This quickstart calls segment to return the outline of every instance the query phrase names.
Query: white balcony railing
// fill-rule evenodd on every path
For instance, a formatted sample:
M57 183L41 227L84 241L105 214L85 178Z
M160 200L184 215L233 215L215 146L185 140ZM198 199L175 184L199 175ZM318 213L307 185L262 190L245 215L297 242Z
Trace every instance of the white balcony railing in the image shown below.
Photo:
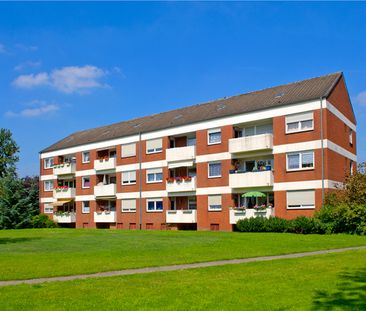
M75 174L76 167L76 163L62 163L64 164L60 164L54 165L53 170L53 174L56 175L66 175Z
M99 223L112 223L116 222L116 212L114 211L104 211L100 212L94 212L94 222Z
M166 184L166 191L169 192L188 192L195 191L196 189L196 177L191 177L191 179L189 180L185 180L182 178L181 177L179 182L176 177L173 182L167 181Z
M166 223L197 223L197 211L195 210L170 210L166 211Z
M231 209L230 212L230 224L236 224L239 220L244 219L259 217L264 217L268 218L274 214L273 208L267 208L263 210L249 209L239 210Z
M238 153L254 151L261 150L266 150L273 149L273 134L267 133L269 134L262 134L258 135L235 138L229 140L229 152L232 153Z
M168 163L169 167L169 168L178 167L178 165L185 166L192 166L195 159L196 153L196 147L194 146L187 146L183 147L180 147L167 149L166 152L166 159Z
M73 198L75 197L76 189L74 188L57 188L53 190L53 197L57 199L64 199Z
M58 223L75 223L76 221L76 214L73 212L65 212L63 213L55 213L53 216L53 220Z
M115 169L116 167L116 159L114 158L110 158L106 159L98 159L94 161L94 168L96 171L111 170Z
M94 195L97 197L114 197L116 194L116 184L109 184L105 185L100 185L94 186Z
M229 174L229 186L232 188L237 188L260 187L264 187L273 186L273 173L270 169L266 171L249 172Z

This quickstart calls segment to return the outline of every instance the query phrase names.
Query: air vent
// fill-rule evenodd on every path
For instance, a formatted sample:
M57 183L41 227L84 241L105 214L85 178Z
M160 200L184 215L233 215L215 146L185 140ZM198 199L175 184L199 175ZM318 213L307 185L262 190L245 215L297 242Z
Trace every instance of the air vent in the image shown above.
M104 132L100 135L106 135L110 133L110 131L108 130Z
M182 118L183 116L184 115L180 114L176 116L172 119L175 120Z
M227 106L224 104L219 104L218 106L217 104L216 111L219 111L225 108Z
M280 92L282 93L278 93L273 97L276 98L281 98L284 94L284 92Z
M136 128L140 127L142 123L136 123L138 124L134 124L133 127Z

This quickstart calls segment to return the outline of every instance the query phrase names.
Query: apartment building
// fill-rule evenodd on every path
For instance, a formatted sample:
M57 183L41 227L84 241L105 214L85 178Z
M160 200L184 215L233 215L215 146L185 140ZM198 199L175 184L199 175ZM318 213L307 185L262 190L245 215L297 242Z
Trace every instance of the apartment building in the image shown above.
M356 166L356 121L342 72L336 73L232 97L74 133L40 152L40 212L47 214L61 225L80 228L154 229L234 230L236 221L243 218L276 216L286 218L313 215L316 210L321 208L326 193L334 190Z

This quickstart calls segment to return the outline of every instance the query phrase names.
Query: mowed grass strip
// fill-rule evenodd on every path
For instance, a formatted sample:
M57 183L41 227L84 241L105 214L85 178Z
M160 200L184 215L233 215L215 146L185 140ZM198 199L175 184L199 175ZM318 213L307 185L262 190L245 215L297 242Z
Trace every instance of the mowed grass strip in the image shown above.
M0 231L0 280L23 279L91 273L124 269L178 264L238 258L245 258L269 255L274 255L353 246L366 245L366 237L347 235L306 235L263 233L200 232L176 231L128 231L116 230L35 229L31 230L18 230Z
M366 310L366 250L362 250L294 259L290 259L234 265L138 275L62 282L56 282L33 285L8 286L0 288L0 304L3 310L353 310Z

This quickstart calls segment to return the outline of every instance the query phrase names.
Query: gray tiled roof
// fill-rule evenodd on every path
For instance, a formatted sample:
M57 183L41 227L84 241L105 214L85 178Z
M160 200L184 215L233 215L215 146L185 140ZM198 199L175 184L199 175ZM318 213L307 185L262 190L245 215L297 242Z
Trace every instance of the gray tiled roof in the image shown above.
M341 72L336 73L301 81L269 88L240 95L217 100L206 103L186 107L117 123L74 133L41 151L47 152L70 147L113 139L151 131L174 127L187 124L254 111L306 101L328 96L330 92L342 76Z

